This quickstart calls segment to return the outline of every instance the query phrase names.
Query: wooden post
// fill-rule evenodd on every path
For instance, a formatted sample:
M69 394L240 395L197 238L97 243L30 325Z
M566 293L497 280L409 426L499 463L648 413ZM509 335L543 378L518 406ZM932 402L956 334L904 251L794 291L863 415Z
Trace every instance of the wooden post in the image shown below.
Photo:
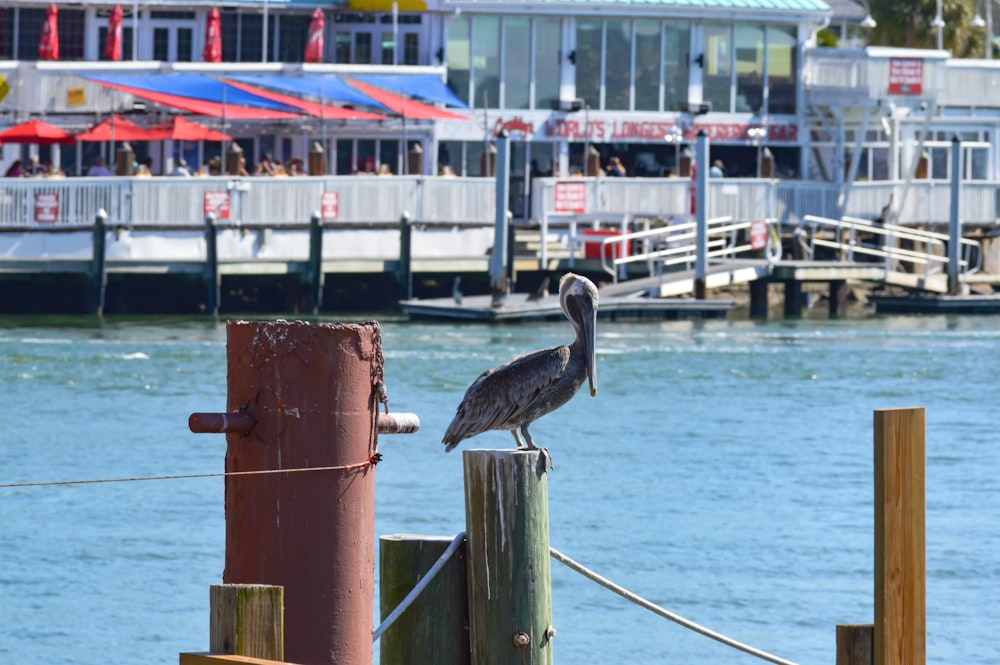
M750 317L757 319L767 319L769 307L768 298L770 281L764 279L756 279L750 283Z
M845 314L849 291L845 280L831 280L829 284L828 314L832 319Z
M796 317L801 316L802 310L802 283L797 280L784 281L784 315L787 317Z
M284 660L284 634L283 615L284 603L283 588L279 586L244 584L212 585L210 589L210 651L214 654L232 654L279 661Z
M551 625L551 599L547 481L545 462L538 450L465 450L463 456L464 464L468 545L470 640L473 665L551 665L553 661L551 639L555 633Z
M925 540L925 410L921 408L875 410L874 421L875 475L875 611L874 640L876 665L923 665L926 661L926 565Z
M205 220L206 259L205 268L205 278L207 290L207 298L206 311L213 316L217 316L219 312L220 288L219 266L218 262L216 217L215 213L209 213Z
M707 298L707 285L706 281L708 265L707 251L708 235L707 227L709 199L709 174L710 170L709 159L710 152L708 136L704 129L700 129L696 137L695 152L695 162L697 166L694 176L696 180L695 186L696 198L695 210L696 232L696 245L694 291L694 298L701 300Z
M105 300L107 280L106 261L106 232L107 212L103 209L99 209L95 217L93 233L92 250L91 275L92 301L91 313L102 316L105 305Z
M846 624L836 626L836 665L872 665L874 648L873 639L873 624Z
M400 254L397 272L397 278L400 289L400 300L408 300L412 298L412 227L408 213L404 212L400 218Z
M313 315L318 314L322 305L324 280L322 254L323 250L323 227L321 215L318 211L314 211L310 217L309 238L308 287L307 308Z
M381 665L404 665L408 663L433 663L437 665L466 665L470 664L467 565L464 545L460 547L407 610L379 638ZM452 538L411 535L390 535L380 537L380 615L383 622L449 547Z
M285 589L287 660L309 665L371 663L374 580L374 518L376 426L383 369L379 323L314 325L301 322L235 322L227 324L228 384L227 413L245 414L255 422L251 430L227 431L226 472L335 467L329 470L228 476L225 480L226 546L223 582L282 585Z

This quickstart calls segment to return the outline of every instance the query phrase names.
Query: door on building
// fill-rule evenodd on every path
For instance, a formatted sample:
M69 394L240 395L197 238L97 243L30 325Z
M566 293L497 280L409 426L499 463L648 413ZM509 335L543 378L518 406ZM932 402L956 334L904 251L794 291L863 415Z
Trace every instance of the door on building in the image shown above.
M194 12L179 12L153 11L148 25L151 32L151 51L148 55L154 60L173 62L192 62L194 58L194 37L197 26Z

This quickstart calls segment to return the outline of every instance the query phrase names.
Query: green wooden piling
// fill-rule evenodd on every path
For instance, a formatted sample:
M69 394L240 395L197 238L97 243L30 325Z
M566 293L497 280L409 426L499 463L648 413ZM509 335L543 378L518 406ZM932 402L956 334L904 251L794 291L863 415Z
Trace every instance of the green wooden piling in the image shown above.
M467 569L465 547L461 545L420 595L379 638L381 665L404 665L410 663L433 663L437 665L470 665ZM381 620L385 620L448 548L452 538L398 534L380 537L379 597Z
M400 300L408 300L412 298L412 225L408 213L404 212L400 218L400 252L397 270L397 278L400 288Z
M213 212L206 216L205 223L206 227L205 231L206 249L205 278L207 290L207 296L206 311L215 317L219 312L220 290L220 280L217 247L217 235L216 216Z
M307 308L313 314L318 314L322 304L324 280L322 259L323 245L323 231L322 218L319 211L314 211L310 217L309 236L309 254L307 275L308 287Z
M538 450L466 450L463 455L465 474L470 631L472 665L551 665L553 661L551 640L555 633L551 625L551 598L547 480L544 461Z
M104 311L107 280L106 261L106 232L107 212L103 209L99 209L95 217L93 232L91 272L90 276L92 291L92 300L91 313L102 316Z

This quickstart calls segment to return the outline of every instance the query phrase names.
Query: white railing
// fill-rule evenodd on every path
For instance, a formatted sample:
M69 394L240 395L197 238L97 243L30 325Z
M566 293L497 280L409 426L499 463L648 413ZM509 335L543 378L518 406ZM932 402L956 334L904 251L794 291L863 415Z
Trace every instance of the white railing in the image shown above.
M276 226L308 223L311 213L321 209L323 192L336 192L338 205L336 221L349 224L396 223L404 212L414 221L425 223L493 224L494 180L481 178L391 177L344 176L340 177L266 178L209 177L205 178L138 178L0 179L0 228L30 226L57 228L90 225L99 209L107 211L109 224L131 226L176 226L202 223L205 217L205 195L209 192L228 192L230 200L230 222ZM44 221L54 208L56 222Z
M943 271L949 263L947 248L948 234L937 233L891 224L874 224L866 220L847 217L840 219L831 219L809 215L804 218L801 230L805 235L801 240L809 260L817 260L817 248L828 248L848 262L871 257L883 263L887 271L898 271L906 265L906 272L928 276ZM960 238L960 272L967 275L977 272L982 268L982 248L980 242L965 238ZM900 246L900 241L911 243L912 249Z

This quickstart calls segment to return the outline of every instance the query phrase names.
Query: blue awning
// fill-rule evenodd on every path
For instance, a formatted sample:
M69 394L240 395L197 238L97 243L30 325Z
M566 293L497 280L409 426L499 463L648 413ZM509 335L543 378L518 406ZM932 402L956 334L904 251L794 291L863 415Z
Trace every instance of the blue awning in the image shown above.
M189 74L172 75L132 76L125 75L113 76L101 76L87 75L86 78L109 85L117 85L150 92L178 96L220 104L298 113L300 109L227 85L223 82L206 76Z
M439 103L458 108L466 109L470 107L465 103L441 80L440 76L432 74L416 74L412 75L398 74L375 74L371 75L354 75L350 77L392 92L405 94L414 98L434 103Z
M337 102L386 109L387 107L344 82L335 76L311 77L297 77L244 75L227 77L233 80L258 86L295 94L306 95L320 99L325 103L330 102Z

